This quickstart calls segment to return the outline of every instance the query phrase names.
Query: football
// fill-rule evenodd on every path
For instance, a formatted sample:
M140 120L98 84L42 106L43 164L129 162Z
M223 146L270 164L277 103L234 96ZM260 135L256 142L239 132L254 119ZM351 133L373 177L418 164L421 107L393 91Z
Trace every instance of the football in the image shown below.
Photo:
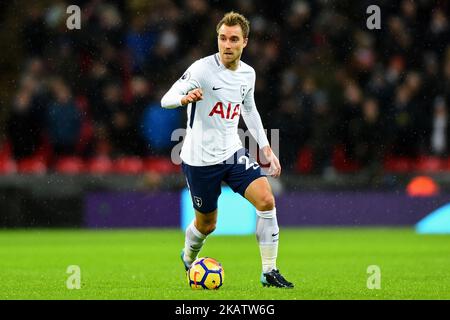
M193 289L210 289L208 290L219 289L223 285L224 279L224 270L222 266L219 262L212 258L206 257L202 257L194 261L191 266L187 273L188 282L189 286Z

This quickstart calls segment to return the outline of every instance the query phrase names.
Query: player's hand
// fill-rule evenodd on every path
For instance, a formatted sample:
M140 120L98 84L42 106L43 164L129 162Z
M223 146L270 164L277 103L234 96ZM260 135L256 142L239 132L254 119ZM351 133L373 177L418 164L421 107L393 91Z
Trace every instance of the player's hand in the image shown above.
M270 166L268 171L268 175L269 175L276 178L280 176L281 174L281 166L279 161L275 154L273 152L271 148L267 146L263 148L263 151L266 158L270 163Z
M198 101L203 99L203 93L201 88L198 88L191 91L185 96L181 99L182 105L186 105L190 103Z

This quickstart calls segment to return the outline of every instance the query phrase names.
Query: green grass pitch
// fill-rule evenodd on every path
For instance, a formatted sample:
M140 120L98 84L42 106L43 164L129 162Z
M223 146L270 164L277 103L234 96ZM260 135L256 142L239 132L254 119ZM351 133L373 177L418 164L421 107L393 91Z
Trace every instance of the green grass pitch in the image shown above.
M214 257L222 263L225 271L225 279L223 287L215 291L194 291L188 287L179 256L185 235L179 230L148 229L144 230L104 230L100 231L78 230L0 230L0 299L169 299L173 300L218 299L260 299L264 300L277 299L289 300L300 299L450 299L450 235L417 235L412 229L330 228L313 228L295 229L281 228L278 266L287 279L295 283L295 288L291 290L264 288L259 284L260 268L259 250L254 236L213 236L208 238L200 256ZM66 273L68 265L79 265L81 272L81 289L68 290L65 284L70 274ZM381 271L381 289L367 289L367 280L370 276L366 269L371 265L378 265Z

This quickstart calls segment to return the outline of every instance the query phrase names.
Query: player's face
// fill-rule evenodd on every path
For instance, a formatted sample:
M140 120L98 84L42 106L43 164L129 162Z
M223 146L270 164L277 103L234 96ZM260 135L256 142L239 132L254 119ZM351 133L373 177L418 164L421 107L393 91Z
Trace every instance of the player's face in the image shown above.
M242 29L240 25L228 26L224 24L219 28L218 37L218 45L220 57L223 64L228 68L236 68L242 54L243 50L247 44L248 39L243 37Z

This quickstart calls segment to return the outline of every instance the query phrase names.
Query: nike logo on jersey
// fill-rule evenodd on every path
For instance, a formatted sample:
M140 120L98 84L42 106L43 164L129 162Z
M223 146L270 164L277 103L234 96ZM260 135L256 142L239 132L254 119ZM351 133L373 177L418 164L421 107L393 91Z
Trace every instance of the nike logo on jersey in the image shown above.
M279 233L280 232L273 234L272 233L272 237L274 237L278 235Z
M222 89L222 87L220 87L216 88L215 86L211 89L215 91L216 90Z

